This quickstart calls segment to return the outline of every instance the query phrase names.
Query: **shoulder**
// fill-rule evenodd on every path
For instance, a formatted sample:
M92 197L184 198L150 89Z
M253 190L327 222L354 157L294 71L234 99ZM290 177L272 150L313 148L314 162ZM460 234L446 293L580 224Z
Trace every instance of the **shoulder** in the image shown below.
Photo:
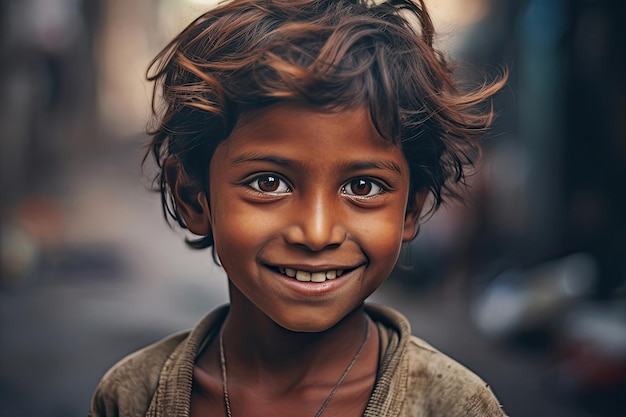
M175 350L188 336L190 332L183 332L166 338L125 357L106 372L95 391L89 413L89 417L120 417L143 416L147 409L158 384L160 373L166 361Z
M381 349L380 377L375 392L376 401L372 409L377 412L366 415L399 415L403 417L423 416L470 417L506 417L498 401L486 383L471 371L419 338L411 335L410 323L402 314L391 308L379 305L367 304L366 311L379 326ZM394 404L388 411L387 403ZM400 409L394 408L399 404Z
M413 406L429 410L429 415L492 417L501 417L505 415L498 401L489 387L483 380L470 370L415 336L411 336L408 346L407 355L409 369L408 400Z

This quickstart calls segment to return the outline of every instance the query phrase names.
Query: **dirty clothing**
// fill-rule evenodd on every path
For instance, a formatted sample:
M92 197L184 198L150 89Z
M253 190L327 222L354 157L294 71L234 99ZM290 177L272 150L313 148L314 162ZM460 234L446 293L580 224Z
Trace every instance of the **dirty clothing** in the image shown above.
M376 383L363 416L370 417L506 417L490 388L478 376L418 338L410 334L410 326L406 318L393 309L377 305L366 304L365 311L378 327L380 338L380 361ZM124 358L104 375L95 392L89 414L90 417L189 417L190 407L194 367L197 355L204 341L217 334L228 312L228 306L224 306L208 314L193 330L171 336Z

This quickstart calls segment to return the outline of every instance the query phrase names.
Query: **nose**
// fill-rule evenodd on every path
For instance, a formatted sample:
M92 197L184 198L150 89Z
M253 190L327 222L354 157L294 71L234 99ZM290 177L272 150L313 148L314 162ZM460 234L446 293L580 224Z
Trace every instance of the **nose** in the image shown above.
M290 224L286 229L285 236L286 241L293 245L300 246L312 251L320 251L327 248L339 246L346 239L347 234L342 217L342 211L338 204L327 196L322 195L319 195L308 198L301 198L293 208Z

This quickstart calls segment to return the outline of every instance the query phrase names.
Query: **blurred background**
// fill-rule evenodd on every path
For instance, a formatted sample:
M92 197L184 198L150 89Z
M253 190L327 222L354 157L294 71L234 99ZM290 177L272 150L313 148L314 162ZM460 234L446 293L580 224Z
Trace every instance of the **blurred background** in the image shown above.
M500 117L484 144L486 158L473 177L467 206L447 205L425 223L417 239L405 249L398 268L372 300L395 306L411 320L413 332L478 373L491 385L510 416L620 417L626 407L626 100L625 5L616 0L430 0L430 7L440 32L439 47L463 63L459 71L475 85L509 68L509 86L493 101ZM186 24L217 1L187 0L3 0L0 4L0 208L1 257L0 296L0 416L85 416L93 390L104 372L125 354L178 330L192 327L206 312L227 301L226 277L212 262L210 253L186 249L181 231L170 229L162 219L159 197L148 190L154 170L150 164L141 171L150 93L144 74L149 60Z

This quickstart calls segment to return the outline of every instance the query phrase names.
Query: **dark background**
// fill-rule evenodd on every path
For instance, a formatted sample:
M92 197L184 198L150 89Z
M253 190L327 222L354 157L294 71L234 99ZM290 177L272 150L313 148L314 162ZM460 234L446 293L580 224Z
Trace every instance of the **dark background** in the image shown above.
M508 68L509 83L493 102L500 118L484 142L485 158L472 180L467 205L447 205L425 223L417 240L405 249L399 268L372 300L395 306L412 320L413 332L466 365L490 383L510 416L619 416L626 407L626 90L625 15L623 2L603 0L433 0L429 2L441 33L440 46L462 63L458 72L475 84ZM142 77L148 62L177 30L207 7L210 1L138 0L5 0L0 3L0 221L2 274L0 278L0 416L86 416L91 394L104 371L125 354L172 332L191 327L206 312L227 301L225 274L212 264L210 252L193 252L184 246L182 232L170 230L161 218L158 196L149 192L151 168L139 169L146 137L141 133L148 119L148 89Z

